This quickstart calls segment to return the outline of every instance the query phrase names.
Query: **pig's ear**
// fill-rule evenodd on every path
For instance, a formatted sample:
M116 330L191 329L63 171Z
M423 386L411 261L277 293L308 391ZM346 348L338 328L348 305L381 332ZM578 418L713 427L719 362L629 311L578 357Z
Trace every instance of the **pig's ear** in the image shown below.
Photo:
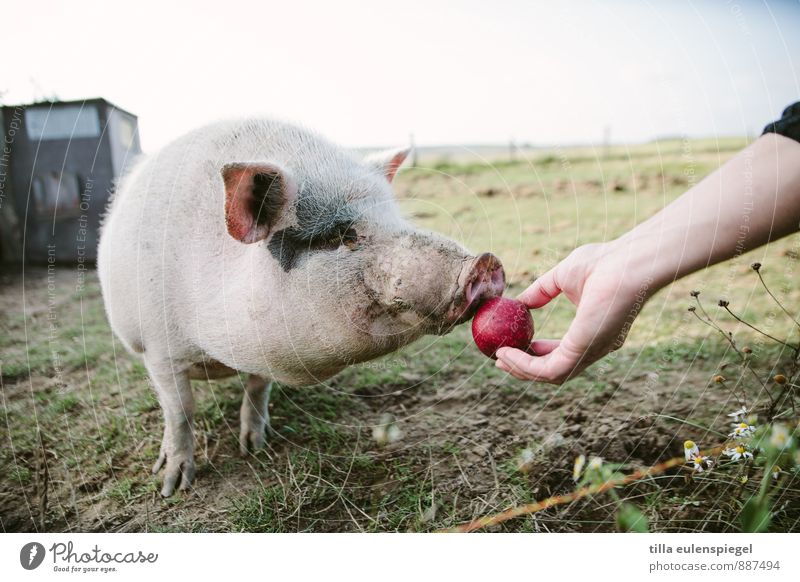
M288 200L296 195L296 190L292 178L287 171L275 164L262 162L226 163L221 171L225 189L225 219L228 233L235 239L244 243L254 243L266 238L279 219Z
M410 147L394 149L376 152L367 156L364 161L368 165L376 169L385 176L388 181L391 182L399 168L410 153L411 149Z

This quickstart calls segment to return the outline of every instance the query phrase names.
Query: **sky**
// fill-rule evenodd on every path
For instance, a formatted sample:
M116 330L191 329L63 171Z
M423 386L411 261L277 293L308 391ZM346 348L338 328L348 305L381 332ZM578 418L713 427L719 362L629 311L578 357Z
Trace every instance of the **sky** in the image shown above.
M404 145L412 133L418 145L531 143L538 146L601 143L607 130L613 143L639 142L665 136L720 136L754 134L800 96L800 1L713 0L505 1L301 1L136 2L32 1L7 3L0 27L5 52L0 71L2 103L15 104L53 96L63 99L103 97L138 116L142 147L150 152L194 127L223 118L266 115L301 123L348 147Z

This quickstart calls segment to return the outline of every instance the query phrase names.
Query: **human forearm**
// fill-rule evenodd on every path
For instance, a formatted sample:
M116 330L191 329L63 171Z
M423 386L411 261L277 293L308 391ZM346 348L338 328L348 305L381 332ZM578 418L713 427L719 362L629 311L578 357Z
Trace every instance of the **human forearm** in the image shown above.
M796 231L800 222L800 143L779 135L767 134L760 138L660 212L610 244L608 251L625 261L627 274L634 274L639 281L647 281L652 291L690 273L747 251Z
M623 343L630 327L648 297L660 288L681 277L796 231L800 222L800 107L799 103L788 108L781 119L765 128L766 134L664 209L623 236L611 242L583 245L538 278L519 297L529 308L540 308L562 293L577 307L574 319L561 339L537 339L529 346L533 355L514 348L501 348L497 353L497 366L520 379L562 383Z

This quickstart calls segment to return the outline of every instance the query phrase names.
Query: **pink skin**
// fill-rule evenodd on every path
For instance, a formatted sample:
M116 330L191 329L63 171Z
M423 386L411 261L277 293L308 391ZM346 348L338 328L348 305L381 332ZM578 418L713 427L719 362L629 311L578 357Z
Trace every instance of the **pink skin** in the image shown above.
M542 276L519 296L519 300L532 309L541 308L562 292L577 308L576 317L562 340L538 339L530 344L529 354L514 348L501 348L497 353L497 367L522 380L535 380L558 384L572 377L593 362L622 345L629 326L646 300L656 290L653 284L637 284L637 280L621 278L619 272L628 268L624 256L618 256L609 245L587 245L577 249L554 269Z
M460 280L459 288L464 290L463 300L455 302L448 319L457 323L461 323L468 320L473 315L484 300L501 296L505 288L505 274L499 259L490 253L484 253L475 259L470 268L463 271Z
M471 279L467 284L465 294L468 307L474 305L476 300L484 296L495 297L502 293L505 287L505 278L503 269L498 260L494 256L489 253L485 253L476 260Z

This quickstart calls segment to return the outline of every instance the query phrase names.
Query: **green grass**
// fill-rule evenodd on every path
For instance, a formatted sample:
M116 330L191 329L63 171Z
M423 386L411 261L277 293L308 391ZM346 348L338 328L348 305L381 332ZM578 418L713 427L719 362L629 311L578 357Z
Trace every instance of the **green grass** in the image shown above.
M735 407L730 390L709 382L719 372L735 383L735 356L722 337L691 317L689 291L698 288L709 312L753 350L753 366L768 375L785 355L716 307L716 298L725 296L736 313L766 326L773 335L799 340L794 326L763 293L749 263L762 261L765 280L790 305L798 305L796 240L788 239L696 274L656 294L634 324L625 347L562 387L523 384L507 378L474 348L467 325L444 337L426 337L384 358L348 368L323 385L300 389L277 386L273 392L272 421L277 434L265 451L243 459L238 456L238 417L243 378L195 383L198 483L203 495L178 495L163 502L157 494L159 480L148 473L161 443L162 418L143 365L114 342L106 321L95 274L90 273L83 293L76 296L73 271L59 272L56 306L48 310L46 284L32 280L27 306L0 315L0 363L4 389L0 420L1 515L5 529L33 529L24 499L35 500L40 481L41 437L51 474L47 529L106 531L121 528L155 531L429 531L571 489L571 461L580 452L616 457L619 462L647 463L678 453L684 438L712 439L700 426L725 431L728 411ZM514 161L434 160L400 173L395 184L402 209L419 225L451 236L475 251L492 251L504 261L513 296L579 244L612 239L659 210L687 189L687 175L704 176L745 144L741 139L684 142L671 140L600 152L591 148L528 152ZM503 531L609 531L615 527L601 500L503 525ZM653 481L632 489L637 504L661 529L680 528L689 496L656 489ZM561 297L535 313L537 337L559 337L568 327L575 308ZM382 448L372 440L372 428L388 412L405 434L399 442ZM528 475L519 472L517 457L526 446L538 451L536 465ZM620 428L639 420L645 424L626 433L602 433L604 422ZM727 510L719 509L708 517L719 531ZM568 432L579 424L583 437ZM687 415L697 427L680 423Z
M580 244L612 240L664 207L686 190L685 171L691 167L698 179L716 168L744 142L732 139L723 141L718 152L711 141L692 143L691 162L683 158L679 142L651 144L605 159L574 152L565 153L566 166L547 158L547 164L520 162L498 166L467 165L469 172L442 174L427 168L413 169L401 174L399 187L402 207L418 224L456 238L475 251L490 251L502 257L513 291L519 291ZM696 273L658 294L636 322L627 345L648 346L678 335L704 335L706 331L687 318L685 310L690 304L689 291L695 288L708 290L707 305L717 315L716 298L728 298L734 311L745 316L764 315L775 309L769 298L761 291L756 275L749 271L749 264L757 260L765 264L763 275L773 290L789 288L784 299L791 304L800 300L800 291L794 283L795 259L787 258L797 242L785 239L724 264ZM562 335L570 321L573 307L562 299L536 313L539 334L546 337ZM777 333L787 334L793 326L784 316L775 322ZM621 193L610 191L609 185L620 182L626 189ZM488 198L484 192L491 186L497 192ZM646 179L646 185L633 186Z

